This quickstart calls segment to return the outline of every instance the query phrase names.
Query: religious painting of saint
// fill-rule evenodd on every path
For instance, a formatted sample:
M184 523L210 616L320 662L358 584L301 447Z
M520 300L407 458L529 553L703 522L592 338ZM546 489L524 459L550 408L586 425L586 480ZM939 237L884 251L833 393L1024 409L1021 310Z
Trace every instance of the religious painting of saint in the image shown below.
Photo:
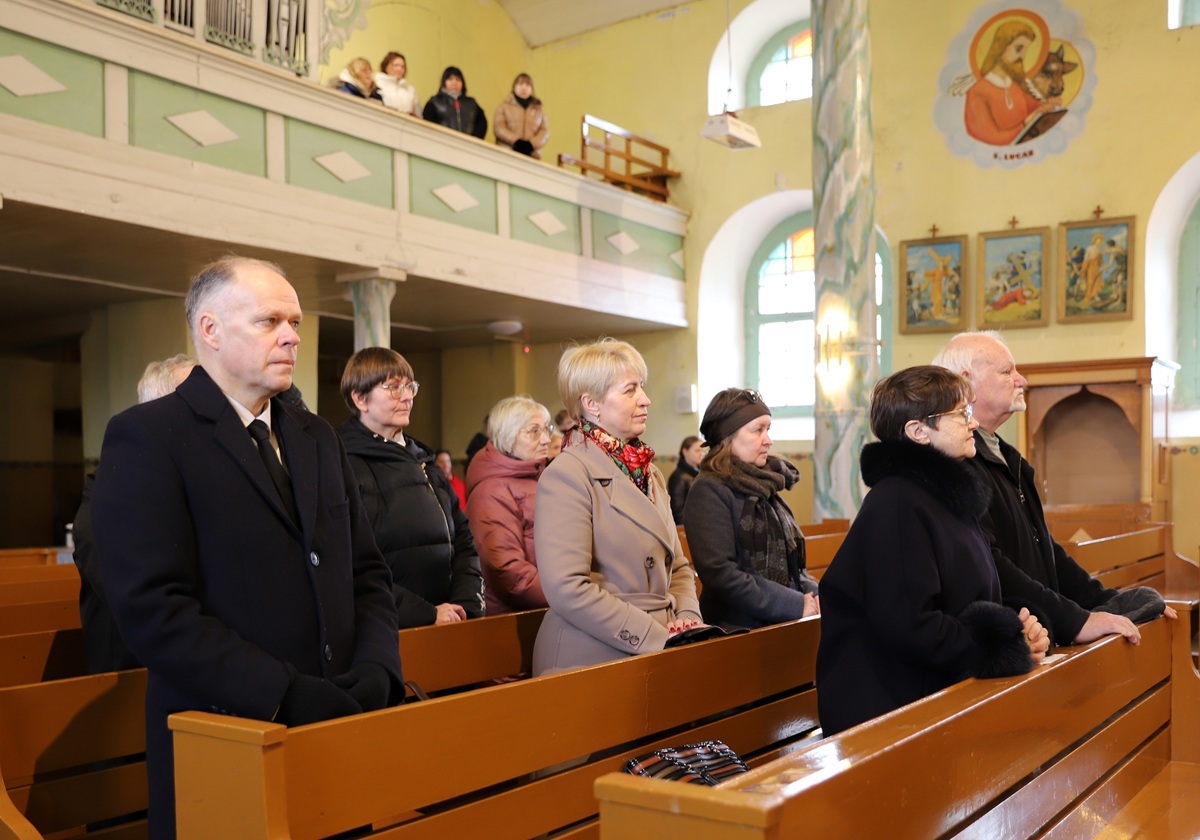
M1129 217L1062 223L1059 227L1058 243L1060 271L1058 301L1058 320L1063 323L1088 322L1132 319L1129 265L1133 264L1135 217Z
M982 233L978 237L978 261L976 281L977 323L981 329L1045 326L1048 322L1049 307L1045 279L1049 256L1050 227Z
M1061 0L1030 0L1018 6L1003 0L980 7L954 42L939 78L939 97L935 104L935 121L955 154L973 157L981 165L1019 166L1064 151L1068 141L1082 131L1095 83L1094 48L1083 36L1080 17L1063 6Z
M967 256L967 235L902 241L899 248L899 299L903 304L899 309L899 331L903 334L931 332L958 332L967 328L966 316L970 313L965 300L968 290L963 272Z

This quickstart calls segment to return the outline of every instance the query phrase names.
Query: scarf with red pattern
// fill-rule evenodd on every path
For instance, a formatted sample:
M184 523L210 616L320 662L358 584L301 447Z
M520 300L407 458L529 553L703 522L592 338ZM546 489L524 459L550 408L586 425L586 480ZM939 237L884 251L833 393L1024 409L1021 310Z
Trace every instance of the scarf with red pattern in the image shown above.
M570 442L575 443L585 437L609 455L625 475L646 495L650 496L649 467L653 461L655 453L651 447L638 439L627 442L614 437L600 427L584 419L577 430L582 432L582 436L569 435ZM569 444L564 440L564 447Z

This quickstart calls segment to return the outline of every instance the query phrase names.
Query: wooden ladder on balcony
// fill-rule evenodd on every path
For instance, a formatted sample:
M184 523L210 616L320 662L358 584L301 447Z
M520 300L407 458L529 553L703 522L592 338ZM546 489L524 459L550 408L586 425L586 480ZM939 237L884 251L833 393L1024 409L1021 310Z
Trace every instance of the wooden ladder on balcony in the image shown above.
M667 181L682 174L668 167L669 149L638 136L621 127L585 113L582 122L580 155L558 154L559 167L576 166L585 175L596 174L605 182L660 201L666 201L669 194Z

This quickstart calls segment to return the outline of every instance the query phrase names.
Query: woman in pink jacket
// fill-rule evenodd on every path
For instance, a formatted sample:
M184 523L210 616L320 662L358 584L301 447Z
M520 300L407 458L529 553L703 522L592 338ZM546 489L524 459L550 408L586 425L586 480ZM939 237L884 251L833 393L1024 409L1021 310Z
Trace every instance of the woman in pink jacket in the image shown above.
M550 415L546 408L525 395L503 399L490 410L488 422L489 443L470 461L466 479L469 521L484 572L486 615L493 615L548 606L539 579L534 546L534 506L538 479L546 465L551 434Z

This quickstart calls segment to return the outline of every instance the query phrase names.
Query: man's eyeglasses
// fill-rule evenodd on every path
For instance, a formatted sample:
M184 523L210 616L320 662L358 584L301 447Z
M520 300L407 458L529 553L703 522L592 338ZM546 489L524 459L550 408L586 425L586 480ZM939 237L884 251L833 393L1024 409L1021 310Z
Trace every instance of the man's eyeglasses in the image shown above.
M548 437L552 437L554 432L554 425L532 425L523 429L521 433L532 440L538 440L544 435Z
M401 399L405 392L415 397L419 391L420 386L418 382L413 381L396 385L382 384L376 387L384 391L395 400Z
M964 407L937 414L931 415L925 419L931 420L939 417L957 415L961 415L965 423L969 424L973 417L973 405L968 402Z

